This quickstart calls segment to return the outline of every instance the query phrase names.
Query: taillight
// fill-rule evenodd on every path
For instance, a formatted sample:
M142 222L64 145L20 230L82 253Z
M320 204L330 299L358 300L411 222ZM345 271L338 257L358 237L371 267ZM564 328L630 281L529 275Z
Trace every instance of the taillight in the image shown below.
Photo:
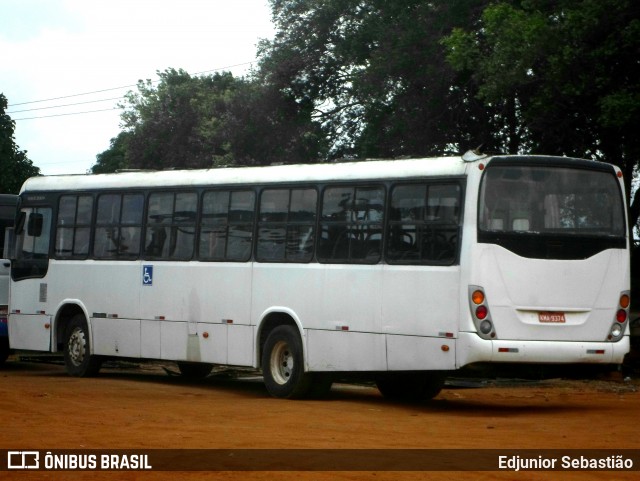
M628 309L630 305L630 297L628 294L624 293L623 293L620 298L619 305L624 309Z
M473 303L477 305L479 305L483 303L485 299L485 296L483 291L479 290L475 290L472 294L471 298Z
M469 286L469 302L472 318L478 334L485 339L495 339L496 333L492 321L485 293L483 288L478 286Z
M619 340L623 337L629 316L630 302L630 298L629 291L623 291L620 296L613 325L611 327L607 340L614 342Z

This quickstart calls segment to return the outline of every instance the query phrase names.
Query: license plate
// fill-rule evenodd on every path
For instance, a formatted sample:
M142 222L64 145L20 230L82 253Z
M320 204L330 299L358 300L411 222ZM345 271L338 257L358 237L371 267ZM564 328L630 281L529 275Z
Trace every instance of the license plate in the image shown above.
M540 323L566 323L565 312L539 312L538 315Z

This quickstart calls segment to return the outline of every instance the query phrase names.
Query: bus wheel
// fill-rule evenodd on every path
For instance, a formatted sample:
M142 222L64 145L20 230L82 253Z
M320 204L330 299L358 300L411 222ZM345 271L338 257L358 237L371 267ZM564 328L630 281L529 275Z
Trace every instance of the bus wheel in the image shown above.
M304 398L310 393L312 385L312 375L304 372L302 343L297 330L291 326L286 325L276 327L268 336L262 352L262 366L264 382L268 391L272 396L280 398Z
M80 314L72 318L66 330L64 349L64 359L66 369L69 375L77 377L89 377L97 374L101 366L101 360L96 356L90 354L90 342L88 328L84 316Z
M437 371L427 372L387 372L379 374L376 378L376 384L379 390L385 398L397 400L412 401L416 401L432 399L441 391L444 386L445 378L445 373Z
M208 376L211 372L213 368L213 365L205 363L185 362L178 362L177 364L179 369L182 376L187 379L194 380L202 379Z

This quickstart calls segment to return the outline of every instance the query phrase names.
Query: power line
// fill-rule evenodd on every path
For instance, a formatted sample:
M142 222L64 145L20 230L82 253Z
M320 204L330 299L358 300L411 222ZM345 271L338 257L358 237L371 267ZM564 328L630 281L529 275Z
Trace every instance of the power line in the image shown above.
M13 107L17 106L50 101L57 100L74 97L87 95L122 89L127 88L133 87L136 85L127 85L129 86L124 86L105 89L89 92L75 94L64 96L46 99L31 101L12 104L8 105L8 107Z
M104 99L89 101L79 102L52 106L27 109L14 111L9 111L5 114L11 114L41 110L58 108L79 105L86 104L103 102L122 99L122 97L116 97L112 98Z
M32 117L13 119L14 121L23 120L27 120L47 118L65 116L85 114L98 112L102 112L114 110L118 110L118 107L114 107L107 109L101 109L88 111L78 112L66 113L49 115Z
M13 107L17 106L30 104L51 101L56 100L100 93L128 88L131 88L137 86L137 82L136 84L122 86L81 93L74 94L52 98L23 102L19 103L9 104L8 107ZM217 71L224 70L232 68L251 64L255 62L255 61L246 62L213 69L205 71L198 72L192 75L194 76ZM160 81L158 80L154 81L151 83L156 83Z

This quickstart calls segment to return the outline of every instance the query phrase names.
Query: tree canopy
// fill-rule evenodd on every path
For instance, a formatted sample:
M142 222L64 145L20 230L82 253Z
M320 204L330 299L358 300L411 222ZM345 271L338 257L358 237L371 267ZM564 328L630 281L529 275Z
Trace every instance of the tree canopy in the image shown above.
M27 156L27 152L20 149L15 142L14 131L15 133L15 123L6 112L8 102L6 97L0 92L0 193L4 193L17 194L26 179L40 174L40 169L34 166Z
M138 82L137 92L130 92L122 106L123 132L112 140L110 149L98 155L93 173L112 171L118 168L160 169L165 168L206 168L230 164L251 165L257 164L310 162L322 158L324 141L320 128L312 123L309 115L291 99L273 87L255 80L251 81L235 77L228 72L194 78L182 70L169 69L158 73L160 79L156 86L150 80Z
M615 164L624 172L629 193L634 170L640 159L640 137L636 134L640 119L640 4L633 0L565 0L552 2L548 0L528 0L516 2L499 2L484 9L475 28L455 28L442 42L448 49L447 59L455 69L468 77L484 103L501 109L504 113L506 139L502 142L508 153L531 152L591 158Z
M272 83L291 93L299 103L313 105L314 119L322 125L331 145L330 156L378 157L412 155L428 155L454 152L479 142L482 127L488 121L487 108L467 90L459 88L458 74L447 64L445 53L440 41L452 28L470 25L486 1L480 0L462 0L457 2L408 0L390 2L382 0L272 0L273 17L277 30L275 40L261 43L261 74Z
M327 161L340 157L379 157L422 156L461 153L482 143L484 151L506 153L537 153L586 157L616 164L623 170L629 195L634 171L640 159L640 137L634 133L640 120L640 3L635 0L433 0L270 0L276 36L259 44L259 67L246 78L235 78L229 72L196 78L181 70L170 69L159 73L159 83L140 82L123 105L123 134L114 139L110 150L100 155L95 169L103 165L138 168L205 167L230 164L256 164ZM638 219L640 197L632 202L632 223Z

